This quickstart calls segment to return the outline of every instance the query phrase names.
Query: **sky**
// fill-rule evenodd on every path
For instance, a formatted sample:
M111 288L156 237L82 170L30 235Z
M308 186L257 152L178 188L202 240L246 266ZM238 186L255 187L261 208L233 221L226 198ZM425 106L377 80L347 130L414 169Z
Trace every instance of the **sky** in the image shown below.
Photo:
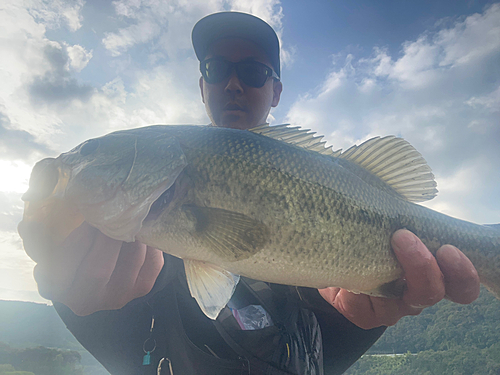
M42 302L31 274L34 264L24 252L16 228L23 211L22 193L26 191L31 167L40 159L67 151L84 140L116 130L155 124L209 124L199 93L198 64L190 42L191 29L198 19L213 12L234 10L251 13L266 20L278 33L281 43L283 93L280 104L268 117L271 124L289 123L306 127L324 135L334 149L346 148L375 136L396 135L404 138L422 153L435 173L439 195L425 206L453 216L482 224L500 222L500 17L500 2L467 0L378 1L366 0L343 1L215 0L72 0L3 0L0 5L0 192L0 298Z

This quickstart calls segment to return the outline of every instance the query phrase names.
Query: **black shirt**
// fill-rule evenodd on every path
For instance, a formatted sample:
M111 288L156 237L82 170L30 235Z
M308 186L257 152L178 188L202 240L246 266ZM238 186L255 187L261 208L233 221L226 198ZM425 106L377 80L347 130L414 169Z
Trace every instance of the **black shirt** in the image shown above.
M120 310L100 311L85 317L79 317L63 304L54 303L55 308L69 329L82 345L113 375L157 374L158 363L163 359L162 373L168 374L166 358L170 361L174 374L204 374L208 375L273 373L268 369L260 368L250 359L243 356L232 348L221 335L211 320L205 316L188 292L181 259L165 254L165 264L151 292L144 297L134 300ZM341 374L361 356L384 332L384 327L365 331L351 323L324 300L316 289L306 288L293 288L300 300L300 308L316 320L321 330L322 352L325 374ZM272 341L278 329L274 326L255 331L228 330L231 339L236 341L255 358L271 363L276 358L275 347L278 343ZM279 303L277 309L285 310L290 297L289 293L283 293L284 303ZM144 357L149 350L150 365L143 365ZM154 319L154 332L150 332L153 315ZM276 288L279 292L283 286Z

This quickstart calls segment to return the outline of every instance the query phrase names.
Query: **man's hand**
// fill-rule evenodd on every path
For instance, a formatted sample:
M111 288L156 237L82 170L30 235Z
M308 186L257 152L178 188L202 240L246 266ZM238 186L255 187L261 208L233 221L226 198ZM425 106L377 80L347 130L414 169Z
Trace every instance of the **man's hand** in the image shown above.
M109 238L85 222L71 233L60 246L51 248L44 243L42 231L38 225L21 222L18 229L23 238L26 251L37 263L33 273L38 285L39 293L45 298L65 304L77 315L84 316L102 310L120 309L133 299L146 295L152 288L164 263L162 252L140 243L126 243Z
M332 305L351 322L364 329L394 325L401 318L408 315L417 315L426 307L432 306L444 298L463 304L471 303L478 297L480 285L479 278L476 270L468 258L454 246L444 245L439 249L434 257L420 240L412 233L406 230L399 230L392 237L391 244L396 256L404 271L407 287L402 299L391 299L355 294L340 288L328 288L318 290L324 299Z

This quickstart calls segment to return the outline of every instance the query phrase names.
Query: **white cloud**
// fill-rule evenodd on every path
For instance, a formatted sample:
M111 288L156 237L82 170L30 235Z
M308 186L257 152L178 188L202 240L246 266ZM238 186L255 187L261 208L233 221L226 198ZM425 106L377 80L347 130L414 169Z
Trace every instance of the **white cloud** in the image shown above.
M107 49L111 52L112 56L118 56L132 46L140 43L144 43L159 35L161 29L159 25L146 18L141 20L136 24L127 27L120 30L116 33L110 33L103 39L103 43Z
M57 0L25 0L19 3L21 3L37 21L45 25L50 28L58 28L63 25L67 26L70 31L76 31L81 27L82 17L80 12L85 2L84 0L75 0L71 1ZM16 0L9 0L13 2Z
M282 67L288 67L292 65L294 61L296 53L296 48L292 45L284 45L282 38L283 30L283 24L282 22L284 15L280 0L233 0L228 2L230 6L230 10L249 13L261 18L274 28L278 37L280 44L280 56Z
M475 109L482 109L488 112L500 112L500 85L496 90L490 93L483 96L477 97L472 97L465 102L470 106Z
M436 35L435 44L443 47L444 56L439 65L445 66L449 64L453 65L470 64L482 59L491 54L499 51L500 47L498 42L500 39L500 24L498 21L500 10L500 4L496 3L491 6L490 9L483 14L475 14L458 23L452 28L442 30Z
M191 29L195 22L204 16L218 11L229 10L250 13L261 18L270 24L275 30L280 40L281 50L281 58L283 66L290 66L293 62L296 51L294 46L283 47L282 35L283 29L282 21L283 11L279 0L261 0L257 1L239 0L184 1L180 0L165 2L154 0L121 0L113 2L116 14L120 17L126 18L131 24L116 31L107 33L102 41L104 45L110 52L112 56L120 56L134 46L157 40L154 48L161 52L165 52L168 57L175 57L181 50L191 50Z
M119 56L134 46L158 39L158 44L155 48L163 50L170 56L177 53L179 49L191 49L190 35L191 29L195 22L203 16L223 9L223 0L197 1L172 0L167 2L156 0L119 0L113 2L116 14L120 17L125 18L129 24L117 31L107 33L103 41L104 46L108 49L113 56Z
M374 48L372 57L359 59L349 54L341 67L333 66L321 85L299 97L288 112L286 121L311 128L326 135L335 148L345 148L374 136L392 134L404 137L422 153L435 172L439 188L444 187L435 202L452 214L463 214L462 218L484 222L500 221L499 213L491 209L491 200L500 194L500 183L496 177L500 158L500 124L498 118L500 103L500 83L498 77L500 62L500 4L494 4L483 12L459 20L440 30L425 33L414 40L405 42L398 57L392 57L385 48ZM452 189L460 185L463 190L459 193Z
M70 66L77 72L79 72L86 67L88 63L92 57L92 51L88 51L83 47L79 45L75 45L71 46L67 46L66 50L68 54Z

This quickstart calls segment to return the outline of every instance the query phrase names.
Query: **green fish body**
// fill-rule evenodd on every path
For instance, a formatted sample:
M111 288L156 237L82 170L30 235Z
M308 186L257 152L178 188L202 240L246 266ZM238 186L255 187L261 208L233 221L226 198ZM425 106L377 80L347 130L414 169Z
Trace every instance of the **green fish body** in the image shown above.
M477 268L481 282L500 298L500 230L455 219L414 203L433 198L437 192L432 174L422 157L404 140L394 137L376 138L341 153L324 148L323 142L304 130L265 126L249 131L197 126L153 126L112 133L81 145L51 162L61 175L69 175L66 187L55 188L61 198L73 201L87 221L109 236L126 241L137 240L183 259L191 292L207 315L214 319L232 294L239 275L275 283L320 288L336 286L376 296L400 297L404 287L401 281L403 273L391 249L390 238L397 229L407 228L418 236L434 255L442 244L452 244L462 250Z

